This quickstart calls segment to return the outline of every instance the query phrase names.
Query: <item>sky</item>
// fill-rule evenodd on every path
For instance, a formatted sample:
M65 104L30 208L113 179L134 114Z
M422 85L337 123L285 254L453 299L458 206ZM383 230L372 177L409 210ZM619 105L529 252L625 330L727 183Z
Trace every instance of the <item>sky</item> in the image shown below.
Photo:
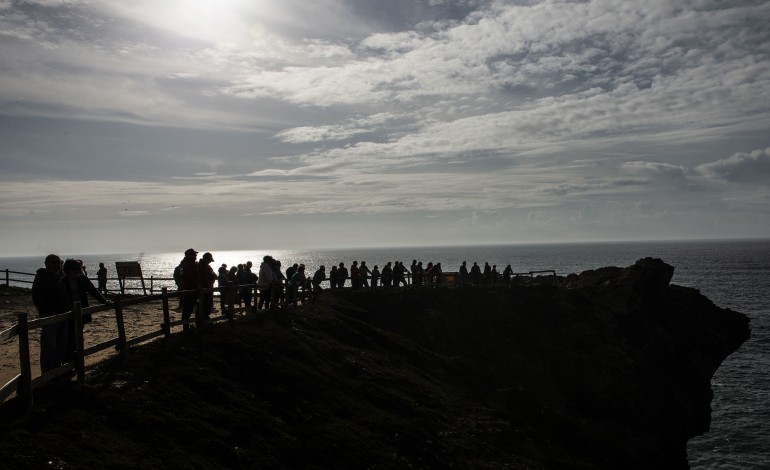
M770 237L770 2L759 0L590 0L584 1L382 0L0 0L0 256L55 253L110 253L278 248L283 249Z

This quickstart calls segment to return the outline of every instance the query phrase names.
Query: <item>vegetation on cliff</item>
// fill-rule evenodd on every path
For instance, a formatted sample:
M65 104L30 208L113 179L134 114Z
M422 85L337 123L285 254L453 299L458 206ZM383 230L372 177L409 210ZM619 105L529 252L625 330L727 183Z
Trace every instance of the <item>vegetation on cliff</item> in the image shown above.
M421 289L393 292L326 292L317 303L288 311L274 311L183 334L134 349L127 359L103 364L89 372L85 386L62 380L36 392L34 410L18 414L12 403L1 408L0 460L13 468L373 468L482 468L561 469L686 467L685 441L709 428L710 379L719 364L749 336L748 321L742 314L718 308L693 289L669 285L672 268L657 260L646 259L627 269L607 268L559 280L559 286L535 283L506 289Z

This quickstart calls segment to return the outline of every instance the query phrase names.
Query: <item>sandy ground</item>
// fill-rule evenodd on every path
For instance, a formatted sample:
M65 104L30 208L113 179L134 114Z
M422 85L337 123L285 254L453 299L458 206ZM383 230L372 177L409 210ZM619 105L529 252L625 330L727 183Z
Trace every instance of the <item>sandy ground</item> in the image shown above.
M125 329L129 339L160 329L163 319L162 302L159 300L154 302L126 307L123 310ZM0 292L0 331L7 329L17 322L17 312L27 312L30 320L37 318L37 312L31 300L31 294L5 291ZM93 321L84 327L84 344L86 348L118 337L114 310L93 314ZM18 337L7 341L0 342L0 387L19 373L19 360ZM33 377L40 376L39 359L39 345L40 329L31 331L30 340L32 371ZM117 354L113 347L86 357L86 367L107 357ZM170 299L171 321L181 319L181 313L175 311L178 301ZM176 327L173 332L182 327Z

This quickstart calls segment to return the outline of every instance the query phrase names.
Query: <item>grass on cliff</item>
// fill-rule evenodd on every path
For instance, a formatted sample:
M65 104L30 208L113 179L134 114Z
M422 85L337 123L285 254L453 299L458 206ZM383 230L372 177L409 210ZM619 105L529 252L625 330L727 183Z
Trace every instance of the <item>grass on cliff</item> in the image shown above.
M21 414L12 402L1 407L0 461L11 468L194 468L542 468L533 436L511 420L502 418L482 403L471 399L474 376L462 359L446 357L403 336L360 320L360 307L330 296L309 307L264 313L201 329L132 349L127 359L110 361L89 370L85 386L65 379L36 390L34 410Z

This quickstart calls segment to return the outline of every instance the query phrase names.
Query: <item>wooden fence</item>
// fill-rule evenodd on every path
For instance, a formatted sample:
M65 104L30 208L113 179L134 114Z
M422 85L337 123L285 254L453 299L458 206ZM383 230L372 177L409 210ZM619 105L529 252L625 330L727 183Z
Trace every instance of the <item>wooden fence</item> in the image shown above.
M254 306L260 295L256 285L240 285L230 284L226 293L221 287L195 290L169 292L165 286L160 294L126 299L121 296L115 296L113 305L101 305L82 309L79 302L74 302L72 311L38 319L29 319L27 313L17 313L17 323L9 328L0 332L0 343L18 337L19 361L19 373L0 388L0 405L15 392L25 406L32 406L32 390L58 377L75 373L79 382L85 381L85 357L107 349L115 348L122 357L129 353L129 347L161 336L170 337L173 327L184 326L190 324L200 325L234 320L235 314L247 311L245 306L235 305L236 292L245 289L253 289ZM33 379L32 372L30 350L30 331L67 321L73 319L74 329L69 334L74 334L75 352L70 361ZM127 338L123 314L123 309L128 306L158 301L162 300L163 321L159 329L133 338ZM83 315L103 312L113 310L119 336L84 349L82 322ZM199 305L193 318L171 321L169 299L179 298L186 295L197 295ZM204 319L202 307L204 296L215 292L225 293L229 303L221 316ZM311 298L309 289L294 289L293 304L308 302ZM275 294L272 298L280 297Z
M149 289L142 286L134 286L125 284L121 285L120 279L116 277L108 277L107 282L108 292L114 293L119 292L123 294L127 291L141 291L146 294L147 289L152 296L157 292L159 292L165 287L169 288L174 285L174 279L167 277L159 277L151 275L146 281L149 281ZM4 284L8 286L21 284L22 285L30 285L33 283L35 274L4 269ZM108 288L117 284L118 288ZM134 279L126 279L126 281L134 281Z

